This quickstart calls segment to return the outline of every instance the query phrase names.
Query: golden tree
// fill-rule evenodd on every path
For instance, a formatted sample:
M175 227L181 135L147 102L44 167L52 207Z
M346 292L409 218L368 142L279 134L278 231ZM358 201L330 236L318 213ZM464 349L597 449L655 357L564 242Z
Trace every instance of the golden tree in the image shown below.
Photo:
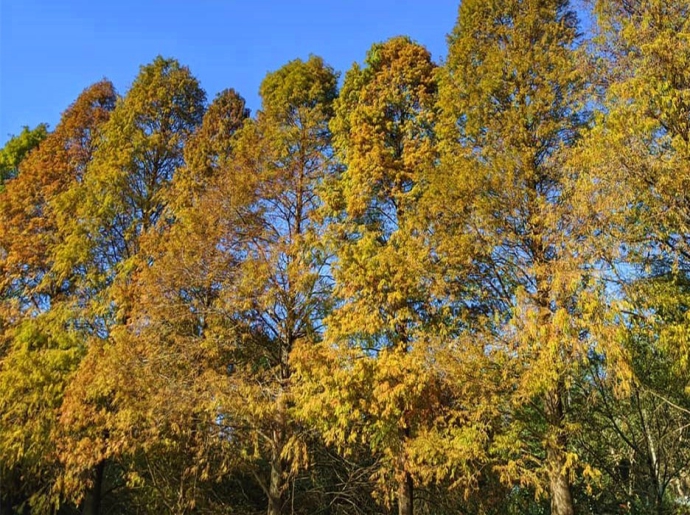
M335 151L343 169L323 186L328 247L335 254L331 266L334 282L334 308L326 320L327 328L317 353L311 348L299 348L299 408L302 415L317 426L326 440L346 453L355 445L365 444L377 461L375 477L385 505L396 504L399 514L413 514L415 485L446 476L448 469L430 459L434 446L434 424L449 422L449 393L437 371L438 353L431 349L431 342L441 330L440 311L433 296L431 271L433 259L427 240L424 218L418 213L427 175L433 170L436 157L434 130L437 87L435 77L436 68L427 50L403 36L372 46L362 67L356 65L347 73L332 123Z
M567 0L489 2L465 0L460 7L458 22L451 36L449 56L442 75L440 94L441 120L440 124L441 172L436 176L438 201L449 208L439 225L447 237L471 249L478 302L490 307L478 339L487 342L490 349L502 349L507 360L503 379L511 385L506 414L507 432L496 437L493 446L503 479L533 486L538 493L547 490L553 515L572 515L575 510L571 484L578 457L568 439L574 427L568 393L578 375L578 365L586 361L591 342L588 336L593 317L599 316L599 291L587 238L591 229L577 199L587 199L577 191L577 175L568 163L569 152L583 127L584 81L578 65L576 50L577 20Z
M51 509L53 487L59 467L55 447L61 433L58 421L65 390L85 353L87 335L81 322L73 313L86 294L78 285L77 271L57 272L57 249L62 239L61 222L75 206L67 199L67 192L80 182L98 144L100 134L115 104L115 93L111 83L103 81L88 87L65 112L55 130L19 164L21 173L8 181L0 195L0 381L0 453L2 464L2 504L18 508L26 500L37 513Z

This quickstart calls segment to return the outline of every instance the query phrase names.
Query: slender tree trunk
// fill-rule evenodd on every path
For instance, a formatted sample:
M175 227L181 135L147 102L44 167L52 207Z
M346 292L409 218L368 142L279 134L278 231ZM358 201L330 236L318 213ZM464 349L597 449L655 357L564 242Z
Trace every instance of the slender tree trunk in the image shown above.
M642 403L639 395L639 391L636 391L637 408L640 418L642 424L642 428L646 438L648 453L647 459L650 475L653 479L653 485L654 489L653 494L656 515L663 515L665 511L663 499L664 495L664 489L661 482L660 471L660 467L657 450L657 446L648 426L649 417L646 409L642 407Z
M283 511L285 486L284 483L284 465L282 456L281 456L286 436L286 422L287 420L285 392L281 391L278 396L277 401L277 427L273 432L272 439L273 437L270 466L270 480L268 486L268 515L281 515ZM288 373L287 368L284 361L283 380L287 381L286 377Z
M658 497L655 498L656 510L657 515L665 515L666 511L664 507L663 497L656 496Z
M547 458L549 469L549 473L551 501L551 515L573 515L575 514L569 478L563 470L563 466L565 462L564 452L554 448L547 449Z
M412 477L409 473L405 472L403 481L400 483L398 491L398 515L413 515L413 496L414 490Z
M282 490L283 492L282 477L283 473L281 460L278 452L277 455L274 455L271 463L271 470L268 497L268 515L281 515L283 506L283 499Z
M402 478L398 488L398 515L413 515L414 509L413 503L414 499L414 486L412 478L406 468L404 456L404 451L401 451L399 466L399 470L403 471ZM406 327L402 324L395 327L399 337L399 349L406 354L409 352L409 340ZM406 420L404 427L400 429L399 434L402 442L407 442L411 436L410 422ZM402 212L398 209L398 219L402 218Z
M82 506L82 515L98 515L100 512L102 497L102 489L105 467L105 462L101 461L94 469L93 484L87 493Z
M561 386L557 385L546 397L546 409L547 421L552 434L547 444L546 455L551 503L551 515L575 515L574 506L569 475L566 466L566 450L567 440L562 423L564 418Z

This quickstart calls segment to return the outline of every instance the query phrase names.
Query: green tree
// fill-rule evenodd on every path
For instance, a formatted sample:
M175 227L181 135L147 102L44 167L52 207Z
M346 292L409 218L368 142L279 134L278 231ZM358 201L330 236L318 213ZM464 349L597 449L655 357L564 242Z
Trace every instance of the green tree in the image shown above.
M653 340L655 333L654 327L644 327L645 321L639 320L627 330L629 340L625 344L630 356L635 379L628 381L623 393L612 387L610 367L601 359L595 360L592 367L582 434L578 435L577 444L587 458L601 473L600 483L587 501L597 513L609 513L626 505L633 514L657 513L662 514L682 513L674 501L687 496L688 488L685 476L690 465L690 451L685 443L689 430L687 423L687 399L682 393L677 377L671 372L675 365L669 355L661 353Z
M8 180L17 176L20 163L22 162L29 152L38 146L48 135L48 126L45 124L39 124L34 129L24 126L20 134L11 137L0 151L0 188L2 188L4 183Z

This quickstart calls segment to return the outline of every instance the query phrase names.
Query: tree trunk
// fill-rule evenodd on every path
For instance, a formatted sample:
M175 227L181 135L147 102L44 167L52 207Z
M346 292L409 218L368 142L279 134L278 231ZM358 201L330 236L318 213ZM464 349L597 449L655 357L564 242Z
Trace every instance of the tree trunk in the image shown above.
M283 490L282 465L279 451L272 456L270 476L270 481L268 491L268 515L281 515L283 506L283 497L282 492Z
M105 468L105 462L101 461L94 469L93 483L86 495L82 507L82 515L98 515L100 511L102 496L102 487Z
M402 471L402 479L398 487L398 515L413 515L414 508L413 505L414 484L411 476L406 469L404 450L401 450L398 466L400 471ZM399 350L406 354L409 352L409 339L407 333L407 329L404 324L399 324L395 326L398 334L399 341L397 345ZM410 421L406 417L405 421L399 432L400 438L404 445L411 437ZM399 218L402 212L397 212Z
M555 448L551 448L547 450L547 457L549 472L551 503L551 515L575 515L570 482L566 472L563 469L565 462L565 456L563 451Z
M270 480L267 491L268 499L268 515L279 515L283 513L285 486L284 472L285 466L282 455L283 448L288 438L288 398L286 390L289 386L291 371L289 363L289 354L294 342L291 331L288 329L286 337L287 344L281 344L280 353L280 388L276 400L276 421L277 427L273 430L270 469ZM292 313L294 304L290 302L288 313ZM289 327L292 327L292 322L288 322Z
M566 466L566 453L567 439L563 428L564 416L561 389L559 385L546 395L546 410L547 420L551 434L547 444L546 455L551 503L551 515L574 515L575 513L568 470Z
M405 472L403 481L400 483L398 493L398 515L413 515L413 481L411 476L409 473Z

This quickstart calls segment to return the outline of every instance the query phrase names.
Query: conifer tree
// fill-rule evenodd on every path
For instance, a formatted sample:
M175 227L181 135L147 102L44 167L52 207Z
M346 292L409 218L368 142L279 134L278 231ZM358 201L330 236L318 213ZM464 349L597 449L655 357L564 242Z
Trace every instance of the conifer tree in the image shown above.
M574 49L577 35L576 17L566 0L486 1L465 0L460 7L458 22L450 38L449 56L441 80L441 172L438 177L439 202L451 208L447 218L450 238L471 238L476 270L481 271L479 289L484 291L493 312L485 328L494 349L503 349L513 366L507 367L504 380L514 382L509 400L508 433L495 439L493 448L500 461L499 469L504 479L532 485L539 493L546 485L553 515L572 515L575 509L571 484L577 458L570 442L569 390L588 351L586 304L594 286L587 278L588 255L572 202L571 178L565 159L583 124L581 98L584 83L579 73Z
M250 114L244 99L233 89L226 89L218 94L208 107L204 115L203 122L186 143L184 151L185 165L177 171L170 200L171 215L186 208L192 209L193 202L199 198L217 175L228 168L233 155L234 135L243 125Z
M174 60L158 57L150 64L142 67L130 90L117 104L101 133L98 147L79 182L65 194L65 200L75 208L63 215L61 230L64 240L56 246L56 273L65 275L77 269L79 287L85 294L74 317L82 319L89 332L88 349L65 394L61 420L67 434L59 449L67 470L60 487L67 493L83 501L85 512L98 513L105 467L119 460L124 463L127 457L126 432L136 430L129 414L118 410L118 381L126 380L114 368L118 358L114 352L113 335L124 328L131 316L130 286L133 272L146 265L139 252L142 235L158 226L166 204L166 195L175 170L183 165L184 145L203 118L205 94L189 70ZM89 487L90 494L84 499L85 487Z
M65 112L55 130L46 136L40 146L19 162L20 174L9 181L0 196L0 342L0 459L2 463L0 497L3 506L19 510L22 502L29 502L23 507L37 513L50 510L53 501L51 489L58 473L58 460L53 448L60 437L59 416L64 393L85 352L85 336L78 320L72 317L73 307L80 302L81 293L72 275L58 274L55 269L56 249L61 240L60 221L73 206L65 202L66 193L79 182L99 142L99 135L115 104L115 93L111 83L102 81L86 89Z
M673 477L687 467L688 453L675 446L686 437L690 404L688 367L690 352L687 336L688 274L690 270L688 229L689 211L686 193L690 179L690 93L690 41L690 5L686 0L623 2L596 2L599 59L606 65L599 81L605 85L596 124L582 145L583 161L597 178L600 189L606 191L598 210L608 213L608 222L602 227L619 250L616 266L617 291L622 307L620 344L624 351L630 375L625 389L612 398L610 410L626 423L617 423L616 443L632 458L636 494L633 502L649 512L670 513L669 483L683 484ZM626 405L636 409L621 410Z
M244 382L253 381L260 389L254 390L252 406L247 414L259 437L268 468L268 477L260 483L268 496L268 515L286 513L289 479L301 464L300 453L305 451L299 429L292 413L292 378L294 370L290 353L298 343L309 345L320 338L321 324L329 299L329 289L326 282L324 257L317 243L323 229L315 213L321 203L316 188L330 175L331 165L330 132L328 127L337 93L337 75L320 58L313 56L306 61L296 60L267 75L261 86L262 108L255 123L246 126L239 138L237 154L243 166L238 171L254 181L256 194L252 209L257 219L248 228L254 232L247 248L247 255L242 264L243 276L236 292L229 298L244 322L243 337L254 350L253 360L236 369L239 376L255 370Z
M602 42L608 51L610 73L604 78L610 83L599 122L588 139L586 157L612 192L608 209L620 215L616 218L619 242L628 249L626 257L633 270L626 277L634 279L629 290L630 300L641 312L648 308L659 312L654 324L659 332L659 342L683 368L687 366L690 348L683 334L684 318L680 311L688 294L689 251L688 222L690 214L685 196L690 179L690 125L688 121L690 110L690 73L687 66L690 61L690 43L687 38L690 28L688 17L690 6L687 1L650 1L636 2L600 2L597 9Z
M292 368L290 353L297 341L312 342L317 339L328 292L324 283L322 254L314 247L321 229L313 214L320 203L315 189L329 172L330 158L328 125L336 92L336 74L317 56L305 61L297 60L268 75L261 86L262 108L255 120L247 120L243 102L232 91L223 95L210 107L201 127L188 142L185 165L173 182L168 210L172 225L168 231L148 234L142 248L151 263L135 277L133 317L126 332L117 336L119 348L132 350L120 366L129 378L123 388L130 411L148 413L152 424L140 423L147 430L136 444L154 451L161 436L192 451L185 474L189 477L225 479L228 475L250 475L264 495L269 515L287 512L290 480L305 463L303 435L292 414ZM189 501L197 503L193 492L189 492ZM155 384L155 377L167 379Z
M138 261L147 263L132 274L127 293L132 315L129 323L113 332L107 367L103 372L117 378L112 387L118 398L115 411L121 419L111 431L120 438L128 453L136 458L129 475L136 478L150 509L183 512L195 509L208 509L223 496L210 496L210 485L223 479L229 469L236 473L242 464L243 440L237 436L229 443L219 425L216 380L220 385L227 380L228 354L234 339L234 322L225 320L218 302L222 287L236 277L238 264L232 245L237 243L235 235L243 221L235 213L243 210L252 198L247 188L237 188L229 175L232 169L235 133L240 129L248 115L243 99L233 90L220 93L209 106L200 125L189 138L184 148L184 165L178 169L165 193L166 205L158 228L141 236Z
M433 166L435 157L434 129L436 96L435 66L427 50L402 36L371 47L362 67L355 65L346 75L333 122L334 146L343 168L336 178L324 184L325 212L329 220L328 239L334 255L335 309L327 319L327 329L318 355L306 348L300 361L302 385L300 410L321 428L327 441L345 451L357 441L367 445L380 462L375 476L385 504L396 503L400 514L414 513L414 445L438 413L439 382L430 366L426 332L431 331L435 318L427 271L430 261L416 212L426 173Z

